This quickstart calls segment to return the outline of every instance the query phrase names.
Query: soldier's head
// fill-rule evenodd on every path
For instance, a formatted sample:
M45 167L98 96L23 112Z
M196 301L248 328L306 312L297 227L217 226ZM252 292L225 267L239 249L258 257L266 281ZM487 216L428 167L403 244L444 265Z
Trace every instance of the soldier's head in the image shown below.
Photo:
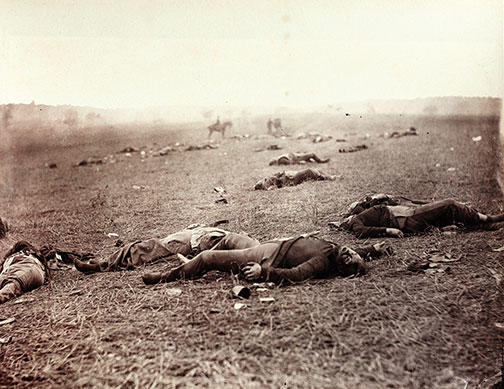
M269 179L265 178L257 182L254 187L255 190L266 190L267 188L268 180Z
M286 177L284 172L280 172L282 173L276 173L275 175L262 179L255 184L254 189L257 190L268 190L275 187L281 188L285 185Z
M356 252L350 248L346 246L340 246L338 253L338 258L337 262L339 266L338 265L338 270L339 274L343 276L362 275L367 272L367 267L362 257Z

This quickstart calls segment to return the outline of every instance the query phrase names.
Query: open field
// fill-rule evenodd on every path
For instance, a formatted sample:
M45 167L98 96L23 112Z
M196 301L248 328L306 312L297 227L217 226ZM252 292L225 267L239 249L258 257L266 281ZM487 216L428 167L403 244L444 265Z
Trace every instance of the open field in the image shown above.
M370 263L370 273L360 278L315 280L298 285L278 287L262 294L275 298L274 303L259 303L259 292L254 292L244 309L235 310L229 292L236 280L230 275L213 272L201 279L146 287L141 281L142 268L136 271L83 275L73 270L53 271L50 284L0 306L0 319L15 317L15 322L0 326L0 339L13 338L0 346L0 386L39 387L189 387L388 388L478 387L499 372L504 334L496 332L494 322L504 322L504 293L490 270L504 275L504 254L491 250L504 245L504 231L461 231L449 236L438 231L393 241L396 254ZM162 157L116 154L127 146L157 148L177 142L201 143L208 134L202 126L115 129L107 135L87 133L62 139L25 139L1 154L1 217L8 221L12 231L0 243L2 254L14 242L23 238L37 245L49 243L61 248L106 255L115 250L113 232L124 242L167 235L190 224L229 219L226 229L244 231L261 240L320 230L321 238L358 245L364 243L345 232L329 230L327 222L339 219L349 203L370 192L399 193L415 198L438 199L453 197L488 213L502 212L504 204L496 182L498 118L374 116L342 118L302 115L283 120L291 133L317 131L334 136L331 141L316 144L295 138L223 139L218 149L171 153ZM266 192L252 190L255 181L282 169L267 164L271 158L290 151L308 151L332 160L319 169L342 177L332 182L313 182ZM452 264L450 272L429 275L405 271L408 265L432 248L463 258ZM402 130L415 125L420 135L393 139L378 137L386 131ZM72 166L90 156L104 157L112 154L117 162L77 167ZM228 135L258 133L258 126L235 125ZM215 185L226 188L229 204L216 203ZM353 153L337 153L340 148L365 143L370 149ZM283 146L281 151L253 151L271 144ZM172 286L182 289L181 296L170 295ZM172 264L148 265L148 269L159 269ZM45 163L57 163L57 169L46 168ZM471 139L481 135L479 143Z

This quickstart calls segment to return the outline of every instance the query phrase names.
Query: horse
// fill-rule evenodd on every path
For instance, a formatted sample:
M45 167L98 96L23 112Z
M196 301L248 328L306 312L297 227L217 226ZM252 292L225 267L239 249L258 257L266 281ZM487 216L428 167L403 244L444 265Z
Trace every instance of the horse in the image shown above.
M228 127L230 127L234 124L230 121L225 121L227 122L220 123L216 123L207 127L209 131L209 133L208 137L210 138L213 132L220 132L222 136L222 138L224 138L226 129Z

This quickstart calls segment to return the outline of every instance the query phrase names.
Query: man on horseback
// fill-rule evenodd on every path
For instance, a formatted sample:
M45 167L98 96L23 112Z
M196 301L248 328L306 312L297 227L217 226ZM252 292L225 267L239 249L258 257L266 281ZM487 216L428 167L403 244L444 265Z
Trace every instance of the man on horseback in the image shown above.
M220 132L222 136L223 139L225 135L226 128L232 126L232 122L230 121L226 121L222 123L221 124L220 119L218 116L217 119L215 123L207 127L209 131L209 135L207 136L210 138L213 132Z

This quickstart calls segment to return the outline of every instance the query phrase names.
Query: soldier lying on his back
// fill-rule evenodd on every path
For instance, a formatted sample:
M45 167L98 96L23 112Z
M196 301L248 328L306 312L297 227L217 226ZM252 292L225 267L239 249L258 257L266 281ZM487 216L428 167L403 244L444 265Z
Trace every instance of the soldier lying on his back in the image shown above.
M149 284L174 281L181 278L197 278L209 271L214 270L237 273L241 272L248 281L259 280L278 282L298 282L312 278L323 278L338 275L346 276L363 274L366 269L363 257L370 256L377 256L392 251L384 242L352 250L348 247L320 239L301 237L266 242L254 247L240 250L210 250L204 251L189 261L180 256L184 264L164 273L146 273L143 277L144 283Z

